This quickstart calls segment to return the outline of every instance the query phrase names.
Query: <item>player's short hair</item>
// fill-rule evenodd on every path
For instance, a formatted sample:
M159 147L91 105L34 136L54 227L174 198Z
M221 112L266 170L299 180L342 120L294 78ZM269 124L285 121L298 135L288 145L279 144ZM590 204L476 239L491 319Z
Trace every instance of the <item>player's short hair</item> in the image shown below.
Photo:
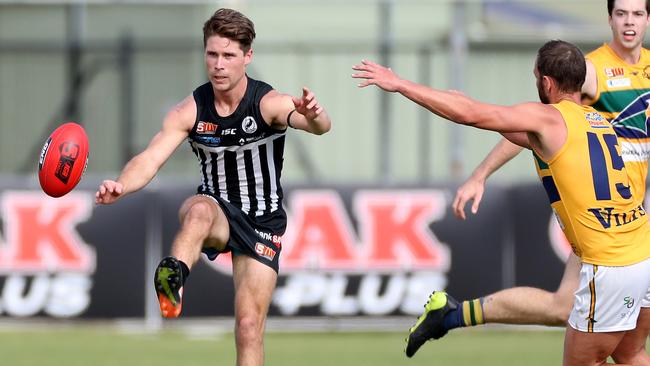
M612 14L615 4L616 0L608 0L607 3L608 12L609 16L612 16ZM646 0L646 13L649 14L650 14L650 0Z
M236 41L240 43L242 51L245 53L250 49L256 35L253 22L241 13L233 9L221 8L216 11L204 24L203 28L204 40L204 48L206 47L208 38L212 36L216 35Z
M556 82L560 91L571 93L580 91L585 81L586 73L586 65L584 55L575 45L561 40L552 40L543 45L538 52L535 66L540 76L547 76L553 78Z

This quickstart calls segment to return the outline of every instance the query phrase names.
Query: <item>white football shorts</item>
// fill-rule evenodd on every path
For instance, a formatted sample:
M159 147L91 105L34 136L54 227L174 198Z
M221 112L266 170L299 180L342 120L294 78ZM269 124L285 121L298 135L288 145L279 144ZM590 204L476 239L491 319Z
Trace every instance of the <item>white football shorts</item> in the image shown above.
M569 318L569 325L576 330L583 332L607 332L624 331L634 329L641 307L650 307L650 258L632 265L613 267L582 263L580 274L580 284L574 295L574 305Z

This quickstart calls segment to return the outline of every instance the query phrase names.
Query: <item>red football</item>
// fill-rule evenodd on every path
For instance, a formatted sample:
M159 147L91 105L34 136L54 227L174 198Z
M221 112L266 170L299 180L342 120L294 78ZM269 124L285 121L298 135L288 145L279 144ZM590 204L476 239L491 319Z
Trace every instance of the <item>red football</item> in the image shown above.
M86 133L82 126L73 122L69 122L58 127L49 137L42 148L39 159L39 180L42 190L51 197L60 197L71 191L79 182L87 166L89 144Z

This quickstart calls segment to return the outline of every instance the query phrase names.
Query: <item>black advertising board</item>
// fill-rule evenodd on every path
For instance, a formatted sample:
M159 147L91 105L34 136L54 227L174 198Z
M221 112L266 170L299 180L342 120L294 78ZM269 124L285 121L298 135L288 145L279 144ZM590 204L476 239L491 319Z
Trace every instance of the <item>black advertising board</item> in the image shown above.
M445 289L459 299L474 298L516 284L555 289L562 273L561 253L551 245L553 232L546 195L536 184L503 187L488 186L478 215L470 215L465 222L452 216L451 207L455 187L436 185L432 187L404 186L387 188L362 186L292 187L285 188L285 204L289 220L287 231L283 237L278 284L269 312L276 316L362 316L417 315L430 291ZM146 262L156 261L168 253L179 224L177 211L184 199L194 193L194 186L163 186L133 194L112 206L95 206L92 186L84 186L59 199L49 198L37 190L22 189L0 182L0 317L107 318L145 316L145 297L154 293ZM233 289L229 255L222 255L213 263L202 258L194 268L185 288L183 317L233 316Z

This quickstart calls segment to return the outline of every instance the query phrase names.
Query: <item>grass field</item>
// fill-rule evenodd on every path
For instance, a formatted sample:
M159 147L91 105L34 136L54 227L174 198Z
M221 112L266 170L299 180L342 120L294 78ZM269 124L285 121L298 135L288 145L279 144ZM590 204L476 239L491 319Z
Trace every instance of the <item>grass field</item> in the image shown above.
M410 360L403 355L403 333L285 333L273 332L268 334L266 340L266 364L282 366L326 366L439 365L528 365L557 365L561 363L563 331L527 331L484 329L454 331L442 340L428 343ZM175 330L152 333L118 331L113 327L84 326L52 330L47 328L30 330L10 329L0 330L0 365L23 366L48 366L53 365L78 366L179 366L235 365L235 355L232 334L192 333Z

